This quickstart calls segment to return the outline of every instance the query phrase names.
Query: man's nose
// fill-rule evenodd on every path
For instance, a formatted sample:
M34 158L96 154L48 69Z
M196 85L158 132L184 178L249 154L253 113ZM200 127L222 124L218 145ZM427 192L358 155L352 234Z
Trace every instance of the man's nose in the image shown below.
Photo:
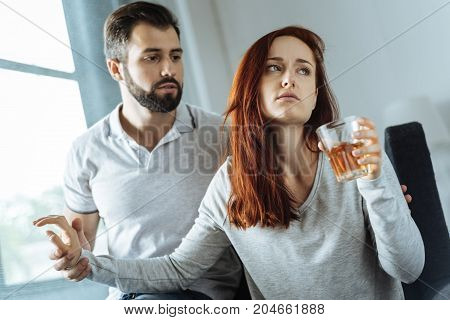
M174 66L173 62L169 59L167 59L162 63L161 76L164 77L173 77L176 75Z

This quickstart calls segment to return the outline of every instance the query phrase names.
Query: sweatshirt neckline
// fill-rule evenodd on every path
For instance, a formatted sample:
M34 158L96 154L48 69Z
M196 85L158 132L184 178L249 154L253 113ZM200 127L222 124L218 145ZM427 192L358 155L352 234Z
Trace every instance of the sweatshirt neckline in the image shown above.
M310 192L308 196L301 206L297 208L297 213L301 214L309 207L311 203L314 199L316 195L321 178L323 170L324 154L325 153L321 152L320 151L318 159L318 163L316 171L313 185Z

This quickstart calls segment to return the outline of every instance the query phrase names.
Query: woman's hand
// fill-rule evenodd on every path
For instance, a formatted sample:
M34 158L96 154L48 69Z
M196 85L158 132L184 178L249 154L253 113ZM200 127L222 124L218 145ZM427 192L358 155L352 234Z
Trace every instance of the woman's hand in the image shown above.
M373 134L372 133L372 137L373 141L376 141L375 145L376 145L373 149L373 150L377 150L378 156L379 157L376 157L380 159L376 160L380 162L376 164L381 167L381 149L378 142L378 138L374 129L375 128L372 124L372 129L375 135L375 138ZM408 189L409 188L405 185L403 184L401 185L402 191L406 201L408 204L412 202L412 197L410 194L406 193ZM320 151L325 152L325 149L321 141L317 145ZM371 135L366 133L368 132L364 133L362 135L366 135L370 136ZM366 119L362 118L363 121L367 121L369 119Z
M64 216L52 215L44 217L38 219L33 222L33 225L37 227L41 227L49 224L56 225L62 229L62 235L64 242L60 237L50 230L46 231L47 235L52 243L60 250L62 256L69 258L67 270L75 266L77 263L81 255L81 247L77 232L77 230L70 226L68 222Z
M358 141L362 142L362 146L359 148L352 151L354 157L358 158L357 162L361 165L368 165L369 174L360 179L371 180L375 179L379 177L381 173L381 157L382 153L374 123L370 120L363 117L361 117L356 120L361 127L361 129L353 133L353 138ZM318 144L319 149L323 152L325 151L323 144L320 141Z
M77 282L81 281L89 275L91 271L91 266L87 257L81 258L75 266L71 267L71 260L74 258L69 254L65 253L58 248L53 252L49 256L51 260L55 260L54 269L62 273L64 278L70 281ZM84 233L83 226L81 219L76 218L72 220L72 226L77 232L78 238L81 244L82 248L91 251L91 247ZM62 241L66 242L63 236Z
M353 132L353 138L359 140L364 144L361 147L352 151L353 156L358 158L357 162L361 165L368 165L369 174L361 178L365 180L371 180L375 179L379 177L381 173L381 147L379 143L378 135L376 131L374 123L370 120L366 118L362 117L356 120L362 128L360 130Z

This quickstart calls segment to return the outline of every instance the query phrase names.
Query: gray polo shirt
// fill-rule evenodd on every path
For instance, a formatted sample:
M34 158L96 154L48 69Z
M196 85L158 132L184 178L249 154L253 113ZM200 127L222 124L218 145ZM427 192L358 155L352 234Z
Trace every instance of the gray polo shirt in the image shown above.
M75 140L69 154L64 179L65 202L68 208L75 212L88 214L97 211L104 220L107 231L109 253L113 256L124 259L148 258L161 256L169 254L180 245L182 239L189 231L198 215L198 207L212 178L219 166L223 152L223 136L220 129L222 117L185 104L181 102L176 111L176 119L172 127L151 152L139 145L123 131L119 118L120 105L110 114L90 128L87 132ZM233 250L229 247L218 262L203 276L187 288L206 294L215 299L225 299L232 298L240 280L241 270L238 260ZM118 297L117 291L109 297Z

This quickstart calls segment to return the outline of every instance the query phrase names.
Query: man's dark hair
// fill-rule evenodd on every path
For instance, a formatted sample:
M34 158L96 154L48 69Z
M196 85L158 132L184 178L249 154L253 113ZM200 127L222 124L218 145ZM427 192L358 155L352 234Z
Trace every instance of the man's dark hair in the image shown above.
M126 50L131 32L136 24L143 22L147 23L155 27L162 29L173 27L180 39L180 32L177 19L168 9L160 5L143 1L138 1L133 3L127 4L122 6L109 15L104 26L104 42L105 40L104 50L106 58L113 59L117 59L122 62L126 62Z

